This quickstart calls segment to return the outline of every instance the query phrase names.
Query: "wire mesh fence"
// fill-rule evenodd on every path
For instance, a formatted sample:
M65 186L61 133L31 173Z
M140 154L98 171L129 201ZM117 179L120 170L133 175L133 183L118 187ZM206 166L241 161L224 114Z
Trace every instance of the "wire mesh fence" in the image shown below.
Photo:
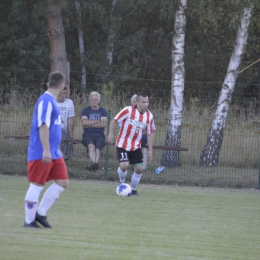
M259 118L257 110L254 112L247 110L247 118L237 114L237 111L231 108L224 134L224 138L219 157L219 162L217 166L211 167L203 167L199 166L200 155L204 147L214 114L214 110L207 107L184 108L182 122L181 139L181 147L187 148L187 151L178 151L180 158L180 165L172 168L166 167L164 171L159 174L155 174L155 169L160 166L163 152L163 148L153 149L153 158L152 162L148 162L147 167L142 176L141 183L177 185L188 185L220 187L251 188L258 188L259 154ZM33 108L24 106L10 106L1 108L0 127L1 131L0 148L0 174L27 175L27 151L29 138L31 119ZM118 162L115 145L106 144L101 151L100 158L98 162L98 169L89 171L85 168L91 163L89 155L90 151L81 143L83 131L82 123L80 119L83 105L77 104L74 100L75 106L74 131L74 137L79 141L72 144L73 148L73 156L66 161L70 178L83 179L87 179L106 180L118 182L118 173L117 175ZM156 124L156 129L154 143L155 146L164 146L167 131L167 127L169 116L169 111L165 108L160 109L153 106L151 109L154 115ZM124 105L122 102L108 97L103 97L102 106L106 108L110 113L104 134L106 138L110 119L114 117ZM129 182L132 174L132 167L129 167L126 181ZM170 100L165 100L166 104ZM115 133L117 136L118 128Z

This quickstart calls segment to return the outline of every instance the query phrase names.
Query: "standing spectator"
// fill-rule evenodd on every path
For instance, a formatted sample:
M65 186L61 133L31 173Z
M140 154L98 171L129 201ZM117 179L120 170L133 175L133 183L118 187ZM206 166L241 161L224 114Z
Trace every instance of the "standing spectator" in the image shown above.
M147 144L147 133L145 129L142 134L142 142L141 146L143 155L143 170L146 170L147 168L148 155L148 151L145 147ZM135 106L137 102L136 101L137 94L134 94L131 99L131 105L134 106ZM153 126L154 132L156 129L155 124L154 122Z
M28 178L30 185L25 197L25 218L24 227L37 228L41 228L38 223L47 228L51 228L46 215L47 212L67 186L69 182L68 179L67 169L59 147L61 139L61 120L60 111L57 102L58 95L63 90L65 83L65 77L63 73L59 72L53 72L49 75L48 90L43 94L38 99L34 109L30 134L30 140L28 150ZM38 208L37 207L40 194L43 189L46 182L51 180L54 180L53 184L46 190Z
M64 160L68 160L69 158L73 156L73 144L65 141L70 140L74 140L74 118L75 114L73 101L67 97L68 92L67 87L64 87L63 91L59 94L58 99L57 98L59 109L60 107L61 119L62 137L60 146L62 153L63 151L63 156Z
M107 111L103 108L99 106L101 99L101 95L97 92L91 92L89 100L90 105L82 110L81 119L84 131L82 141L83 145L87 148L91 162L91 165L89 165L85 168L90 171L99 169L98 163L100 158L100 153L102 149L106 144L104 132L107 121Z
M149 104L149 99L146 93L138 93L136 99L136 106L127 106L116 115L114 119L112 119L110 124L108 138L108 142L112 144L114 141L114 132L117 122L121 125L119 133L116 140L117 154L119 162L118 174L120 183L124 183L127 174L127 170L130 164L134 164L134 172L131 179L132 195L139 195L137 191L137 187L141 179L142 175L143 167L142 168L143 161L143 157L141 148L142 138L142 134L145 129L147 131L148 151L148 156L151 162L152 160L152 149L153 145L154 133L153 125L154 121L152 113L147 109Z

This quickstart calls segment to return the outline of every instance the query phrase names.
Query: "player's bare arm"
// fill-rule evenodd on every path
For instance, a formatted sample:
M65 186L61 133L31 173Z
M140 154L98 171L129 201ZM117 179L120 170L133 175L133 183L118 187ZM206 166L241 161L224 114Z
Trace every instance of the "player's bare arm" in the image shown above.
M45 163L47 163L51 162L52 157L51 156L49 140L49 129L47 125L46 124L42 124L40 127L40 138L43 148L43 156L42 161Z
M115 128L117 124L117 123L115 119L112 119L109 127L108 141L111 145L114 141L114 134Z
M148 134L147 137L148 149L148 153L149 161L152 162L152 158L153 146L154 137L154 133L150 134Z

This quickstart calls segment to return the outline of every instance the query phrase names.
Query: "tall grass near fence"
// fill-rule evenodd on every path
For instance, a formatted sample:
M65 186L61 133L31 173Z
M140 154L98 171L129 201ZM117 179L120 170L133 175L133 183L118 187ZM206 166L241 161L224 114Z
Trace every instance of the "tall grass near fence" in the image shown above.
M181 146L188 148L188 152L180 152L180 158L181 166L173 169L166 169L164 173L159 176L155 176L154 169L159 166L161 162L162 150L154 150L153 162L149 166L145 176L142 180L151 183L185 184L224 186L247 187L256 187L259 159L260 124L258 112L251 107L246 113L241 113L238 106L231 106L229 113L221 151L219 159L219 165L213 168L207 167L199 167L199 160L201 152L205 144L206 140L215 112L215 106L209 103L202 106L200 103L190 99L190 103L184 103L182 131ZM0 130L1 134L0 143L0 160L2 164L0 172L26 172L26 160L28 140L5 139L3 135L29 135L31 120L33 110L33 106L26 106L23 97L19 98L11 105L3 107L0 111ZM169 99L160 99L157 104L155 96L151 100L150 109L154 115L157 129L155 135L154 145L164 145L167 131L167 127L169 115ZM104 172L95 173L86 173L85 167L89 159L87 153L86 148L79 144L74 146L74 157L68 164L69 170L72 175L79 178L104 178ZM131 94L124 94L121 98L115 97L103 96L101 105L109 111L112 119L119 110L130 103ZM70 97L74 100L76 114L75 119L75 137L81 140L83 131L80 119L82 109L84 108L81 97L73 93ZM117 178L116 174L117 161L114 147L110 146L108 155L110 172L107 177L112 180ZM102 150L101 165L105 166L106 149ZM36 97L27 97L24 99L32 101ZM233 183L233 178L237 179ZM107 135L107 126L105 132Z

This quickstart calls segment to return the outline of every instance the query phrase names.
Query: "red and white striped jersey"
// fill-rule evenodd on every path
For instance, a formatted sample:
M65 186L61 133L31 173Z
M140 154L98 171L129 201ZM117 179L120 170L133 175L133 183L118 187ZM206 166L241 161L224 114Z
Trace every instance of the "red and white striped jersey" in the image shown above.
M116 115L114 119L121 125L118 136L116 142L116 146L124 149L127 151L133 151L141 147L141 143L142 135L143 131L146 130L148 135L154 133L154 119L152 114L148 109L144 113L140 113L138 109L134 106L127 106Z

